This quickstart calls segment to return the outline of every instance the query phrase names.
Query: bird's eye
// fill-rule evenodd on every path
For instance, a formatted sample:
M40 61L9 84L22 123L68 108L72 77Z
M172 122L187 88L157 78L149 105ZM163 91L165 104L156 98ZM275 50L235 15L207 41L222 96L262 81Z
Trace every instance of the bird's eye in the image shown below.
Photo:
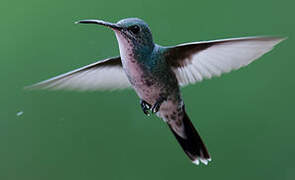
M137 25L135 25L128 28L133 34L138 34L140 30L140 27Z

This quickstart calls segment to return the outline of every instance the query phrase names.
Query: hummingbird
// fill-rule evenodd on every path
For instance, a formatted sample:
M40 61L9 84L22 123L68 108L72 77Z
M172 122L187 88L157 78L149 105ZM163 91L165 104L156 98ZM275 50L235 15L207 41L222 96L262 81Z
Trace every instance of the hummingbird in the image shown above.
M186 112L185 107L180 88L187 85L200 82L205 79L209 79L231 71L236 70L249 64L271 50L277 44L285 39L281 37L247 37L217 40L186 43L173 46L162 46L154 43L152 33L147 23L138 18L129 18L120 20L116 23L112 23L100 20L90 19L77 21L76 24L94 24L104 26L110 28L115 33L119 46L120 56L113 57L98 61L80 68L38 83L29 87L36 89L50 89L57 90L61 89L82 91L91 90L108 90L130 88L134 89L140 100L140 107L145 115L155 114L167 123L169 128L188 157L194 164L199 165L200 162L207 165L211 158L203 141Z

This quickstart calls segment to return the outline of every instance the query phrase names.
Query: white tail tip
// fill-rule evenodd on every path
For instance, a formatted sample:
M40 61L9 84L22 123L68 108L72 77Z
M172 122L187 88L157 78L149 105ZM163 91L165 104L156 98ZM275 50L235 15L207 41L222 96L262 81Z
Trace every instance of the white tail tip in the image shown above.
M208 161L209 163L211 161L211 157L210 159L202 159L198 158L192 162L197 165L201 164L200 163L200 162L206 165L208 165Z

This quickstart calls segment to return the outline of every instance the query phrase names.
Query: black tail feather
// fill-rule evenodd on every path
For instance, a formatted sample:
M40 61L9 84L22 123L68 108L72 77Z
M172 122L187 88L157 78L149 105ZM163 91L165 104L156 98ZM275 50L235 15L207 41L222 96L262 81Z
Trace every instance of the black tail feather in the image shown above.
M198 165L200 160L203 164L207 164L211 159L206 147L197 131L196 130L193 125L183 108L183 114L184 112L183 120L182 122L184 127L184 131L186 138L184 138L178 135L169 124L168 122L168 124L171 130L181 146L184 151L187 155L193 162L194 163Z

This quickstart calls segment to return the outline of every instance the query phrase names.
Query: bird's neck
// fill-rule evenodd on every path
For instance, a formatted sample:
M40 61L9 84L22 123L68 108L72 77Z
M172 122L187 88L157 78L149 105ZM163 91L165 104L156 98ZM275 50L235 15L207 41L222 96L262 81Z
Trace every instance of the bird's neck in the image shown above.
M128 60L142 61L146 61L150 57L154 50L155 46L153 43L148 45L143 45L137 44L127 39L120 34L115 33L118 41L121 58L126 60L130 59Z

